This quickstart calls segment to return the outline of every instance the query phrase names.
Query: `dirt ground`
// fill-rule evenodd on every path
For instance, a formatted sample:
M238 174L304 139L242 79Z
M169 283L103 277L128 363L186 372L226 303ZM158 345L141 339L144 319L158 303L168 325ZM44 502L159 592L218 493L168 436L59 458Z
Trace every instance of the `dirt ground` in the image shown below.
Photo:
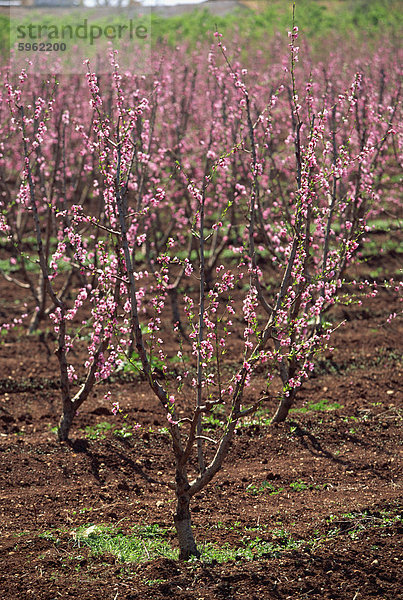
M227 563L203 560L184 563L161 557L138 564L121 562L112 554L93 555L87 546L78 544L74 532L81 526L106 524L128 534L135 525L156 524L168 529L167 539L176 545L172 519L173 493L165 485L173 476L169 437L162 431L166 417L142 380L116 375L107 386L124 411L115 417L103 399L107 387L102 385L78 413L69 444L59 444L53 431L60 413L59 386L50 332L28 337L15 329L2 339L0 353L0 597L15 600L51 600L73 598L81 600L156 600L170 598L177 600L264 600L268 599L385 600L401 598L401 418L401 353L403 336L399 322L385 323L390 312L400 310L396 297L385 289L375 298L339 312L347 322L335 335L336 352L322 359L315 375L302 390L296 409L285 424L268 427L263 416L238 430L229 456L221 472L192 503L192 518L199 548L208 542L242 549L250 541L276 543L277 551L246 560L242 555ZM23 297L10 283L0 280L0 316L18 314L16 299ZM365 268L380 270L382 277L395 271L400 257L393 250L368 262ZM115 431L135 421L142 426L129 438ZM100 434L102 422L112 423L112 428ZM258 391L263 382L258 380L249 393ZM267 404L267 415L273 414L274 405Z

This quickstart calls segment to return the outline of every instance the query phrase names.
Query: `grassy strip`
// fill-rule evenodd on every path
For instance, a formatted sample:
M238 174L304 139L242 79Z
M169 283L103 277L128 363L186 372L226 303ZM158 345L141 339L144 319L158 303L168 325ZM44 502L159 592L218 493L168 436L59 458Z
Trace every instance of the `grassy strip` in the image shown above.
M278 32L286 32L290 29L292 5L292 1L274 0L267 2L261 0L254 3L244 1L245 7L249 6L256 10L246 10L242 7L230 14L219 17L213 15L206 9L197 9L193 12L178 16L166 18L152 14L152 31L154 39L163 38L174 44L184 40L200 41L206 37L207 33L215 31L216 26L226 37L238 31L242 37L247 37L253 40L261 40L273 37ZM319 40L332 34L349 37L353 34L360 36L365 31L371 38L386 31L398 35L402 24L401 6L394 0L360 0L353 2L337 0L326 1L298 0L296 4L296 23L305 36L312 41Z
M291 534L282 528L269 530L267 524L260 524L255 527L245 527L239 522L229 525L219 522L214 528L239 533L239 543L235 546L225 543L219 546L211 542L199 544L203 562L210 563L224 563L241 560L246 561L280 557L283 553L294 550L311 552L325 543L344 535L355 541L370 530L377 529L390 535L393 526L400 526L402 519L401 508L397 503L387 508L353 511L339 515L331 515L325 519L323 531L315 530L311 536L306 539L294 539ZM88 548L94 556L113 555L119 562L139 564L162 557L174 560L178 558L178 551L172 548L171 541L173 534L173 528L164 528L157 524L142 526L134 526L128 534L108 525L86 525L68 535L75 549ZM40 533L40 537L50 540L58 547L64 542L59 529Z
M207 40L212 41L212 34L217 26L228 40L238 33L241 38L258 42L270 40L278 32L285 33L290 29L292 1L273 0L269 2L261 1L253 3L245 2L243 6L224 16L214 15L201 6L193 11L177 16L163 17L155 13L151 13L151 44L156 47L163 39L172 45L184 42L194 49L200 41ZM378 36L385 34L398 38L402 28L402 15L400 3L395 0L360 0L354 1L331 0L318 2L313 0L297 0L296 23L303 34L315 46L319 47L324 38L331 36L350 38L356 36L358 41L375 41ZM75 9L71 15L43 14L40 23L63 26L76 24L79 12ZM0 16L0 52L7 58L9 46L9 16L3 12ZM96 18L96 13L91 22L100 26L113 25L115 21L114 16ZM29 23L37 12L32 12L32 18L27 16L18 24ZM118 20L122 15L122 9L119 9Z
M143 527L136 526L129 535L125 535L108 526L87 526L79 529L73 536L78 547L87 546L95 556L106 553L114 555L121 562L130 562L139 563L162 557L178 560L178 552L172 548L169 539L172 533L171 529L165 529L156 524ZM226 542L220 546L209 542L200 544L200 548L204 562L212 562L223 563L236 560L249 560L279 556L283 551L299 548L303 542L293 539L285 530L275 530L270 540L257 537L242 536L239 545L235 547Z

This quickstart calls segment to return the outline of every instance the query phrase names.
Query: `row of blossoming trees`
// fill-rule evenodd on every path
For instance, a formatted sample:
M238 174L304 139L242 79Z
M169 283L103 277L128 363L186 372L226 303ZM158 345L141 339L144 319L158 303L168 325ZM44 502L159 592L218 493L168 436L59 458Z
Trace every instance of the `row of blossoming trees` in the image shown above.
M182 559L198 553L190 523L190 499L218 473L239 420L253 413L270 396L272 379L281 382L274 422L284 421L298 391L315 366L315 357L327 347L332 333L338 325L330 316L333 305L350 302L355 291L344 282L345 273L365 240L368 217L382 210L382 190L388 188L388 204L393 207L394 193L387 181L396 164L399 94L399 74L392 48L359 56L348 64L340 53L331 54L322 62L298 59L297 27L289 35L289 49L276 42L268 53L260 51L247 68L241 63L241 50L227 52L218 33L210 52L185 53L183 49L168 51L151 66L152 76L136 76L119 70L116 53L111 55L111 76L97 76L88 62L86 76L43 80L26 69L17 78L6 72L1 93L0 227L15 270L2 275L27 290L30 333L51 319L57 337L56 350L60 368L62 410L58 439L67 440L75 413L99 381L106 380L123 361L137 364L165 411L175 459L176 525ZM248 404L243 396L257 369L265 374L267 390ZM222 417L222 427L215 440L204 433L205 417L213 411ZM85 365L77 365L70 352L75 345L88 348ZM167 368L175 360L175 377Z

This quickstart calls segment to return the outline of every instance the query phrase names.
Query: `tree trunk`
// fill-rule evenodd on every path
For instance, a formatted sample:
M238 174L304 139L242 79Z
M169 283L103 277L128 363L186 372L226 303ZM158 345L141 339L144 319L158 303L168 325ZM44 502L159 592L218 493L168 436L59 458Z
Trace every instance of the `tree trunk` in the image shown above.
M69 400L64 402L63 408L63 412L59 422L58 429L58 437L59 441L67 441L69 437L70 428L71 428L74 416L75 416L75 408L73 403Z
M181 334L185 340L189 342L189 339L183 327L179 311L178 302L178 298L177 289L175 288L169 290L169 296L171 301L172 313L172 322L174 326L177 326Z
M293 389L288 396L283 396L280 402L276 412L271 421L272 424L283 422L285 421L292 406L295 398L295 390Z
M42 320L44 315L42 311L38 310L37 312L36 310L30 322L28 333L31 334L35 332L38 328L40 321Z
M42 270L39 275L39 280L36 292L38 305L37 306L38 310L34 313L29 326L29 334L33 333L38 329L40 322L44 319L45 315L46 296L46 292L43 274Z
M180 550L179 560L188 560L191 556L200 557L200 553L197 548L191 527L190 502L190 497L187 495L183 495L177 497L177 511L174 517L175 528L177 532Z

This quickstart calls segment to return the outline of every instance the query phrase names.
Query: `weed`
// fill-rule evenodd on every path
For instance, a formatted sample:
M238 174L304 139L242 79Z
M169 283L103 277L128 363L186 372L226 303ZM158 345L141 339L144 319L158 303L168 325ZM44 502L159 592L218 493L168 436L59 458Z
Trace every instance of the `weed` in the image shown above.
M325 488L327 484L317 484L307 483L301 480L297 480L297 481L291 483L289 487L294 491L315 490L321 490Z
M133 428L139 426L135 425L129 425L127 422L128 415L127 414L123 416L124 421L123 425L119 428L120 427L115 427L113 430L113 434L116 436L124 439L129 438L133 436Z
M50 531L46 531L39 533L38 537L52 542L56 545L58 545L62 542L59 536L61 532L57 529Z
M120 363L115 372L131 373L134 372L137 374L142 372L142 365L140 357L137 351L134 351L129 358L125 354L120 355ZM169 375L165 368L165 362L160 359L156 356L150 356L150 365L153 370L162 374ZM174 365L180 362L186 362L190 360L188 356L184 356L179 360L177 356L174 356L169 359L170 363ZM141 326L142 335L146 335L152 332L145 326Z
M286 489L283 487L277 487L271 483L267 481L263 481L259 487L253 483L248 485L245 491L253 496L258 496L258 495L266 492L270 495L276 495L281 493ZM289 487L294 491L315 490L321 490L325 488L327 484L318 484L308 483L301 480L297 480L297 481L290 483Z
M305 413L313 411L331 411L343 408L343 405L337 402L331 402L327 399L323 399L317 402L310 402L305 406L297 408L291 409L290 413L294 412L295 413Z
M259 537L252 538L248 536L243 536L240 541L240 545L235 547L231 546L226 543L218 548L211 543L206 543L201 546L202 557L204 561L222 563L230 561L234 561L245 560L249 561L258 558L278 557L283 551L300 548L302 542L298 540L294 540L285 530L274 530L271 532L267 532L266 539Z
M300 480L291 483L289 487L294 491L301 491L305 490L310 489L310 485Z
M382 251L385 253L393 251L397 253L403 253L403 244L401 240L390 237L389 239L383 240L382 245ZM363 258L370 258L379 256L379 244L378 240L369 240L365 247L363 250ZM379 275L383 275L383 271L379 268Z
M206 431L214 431L218 428L222 426L222 421L213 414L210 414L203 419L203 423L207 424L206 425L205 427Z
M102 440L106 438L106 434L110 431L114 435L121 438L128 438L133 436L134 429L138 428L138 424L130 425L125 421L121 427L114 426L109 422L101 422L96 425L92 426L86 426L84 432L86 438L92 440ZM123 418L126 419L127 415Z
M266 524L262 524L258 522L255 526L247 526L243 529L245 529L245 531L249 531L253 532L257 531L259 532L263 532L267 531L268 527L268 525Z
M161 556L177 560L178 552L172 549L168 537L171 530L162 528L157 524L145 526L136 526L130 534L125 535L120 531L104 525L95 525L83 527L73 533L74 543L79 547L87 546L96 555L107 553L114 555L120 562L142 562L151 560ZM244 530L265 532L265 538L259 537L252 538L246 535L241 538L238 546L232 546L227 543L219 547L209 542L200 545L203 561L221 563L239 560L250 560L258 558L279 556L282 551L299 548L303 542L293 539L288 532L283 529L275 529L269 533L265 524L252 528L248 528ZM161 580L149 580L146 584L151 586L164 582ZM229 529L239 529L242 523L236 522ZM219 522L214 526L218 529L229 528Z
M262 427L270 426L271 422L271 419L268 413L267 409L261 408L254 413L252 417L245 419L239 423L237 427L240 428L240 427L247 428L254 426L264 426Z
M88 512L90 512L94 509L91 507L87 507L89 508L83 507L77 511L73 511L72 514L75 515L80 514L84 514Z
M172 549L170 544L167 538L168 534L168 529L161 528L158 524L143 526L137 526L133 528L132 533L125 535L121 532L110 527L102 525L88 527L88 526L83 527L74 533L76 544L80 547L84 545L88 546L95 555L106 553L114 555L120 562L144 562L162 556L173 559L177 558L177 551Z
M345 532L351 539L356 540L366 531L371 528L389 528L402 520L402 515L397 511L388 510L374 511L368 509L363 511L351 512L340 515L331 515L326 519L327 523L332 525L332 528L328 530L327 537L336 537Z
M102 422L94 426L85 426L85 435L87 439L94 440L105 439L108 431L112 429L112 424L108 422Z
M269 495L275 495L281 493L285 488L276 488L274 485L267 481L263 481L259 488L254 484L249 484L246 489L246 492L251 494L252 496L256 496L267 491L269 492Z
M240 528L241 526L241 522L237 521L231 524L226 524L221 521L218 521L217 523L213 525L213 528L218 530L223 529L229 531L233 531Z
M209 541L199 545L203 561L207 563L223 563L231 561L248 561L263 558L278 558L283 553L291 550L312 549L332 538L342 535L346 535L353 540L359 539L368 529L376 527L388 531L394 525L401 522L401 513L396 509L352 511L338 515L330 515L326 520L327 530L323 535L316 529L309 540L296 540L282 525L280 520L277 528L269 529L268 525L258 523L254 526L242 528L240 520L228 525L219 520L213 527L216 529L244 531L246 535L241 536L235 546L225 543L218 547ZM179 553L171 547L170 540L173 528L164 528L157 524L143 526L134 526L127 535L120 530L106 525L93 525L81 527L73 533L74 546L79 548L88 547L93 554L100 555L107 553L115 556L118 561L124 563L149 561L161 556L176 560ZM39 537L50 540L57 545L61 543L60 536L62 530L40 532ZM290 484L291 488L298 491L312 488L311 484L299 480ZM149 586L165 583L164 579L150 579L143 582ZM85 556L81 552L69 558L75 562L85 560ZM189 568L196 567L200 559L193 558L189 562ZM259 532L259 536L253 537L247 534ZM82 565L78 564L74 569L79 570ZM264 490L270 489L266 484ZM375 545L371 549L378 549ZM322 486L314 486L315 489Z
M165 583L168 581L164 579L150 579L148 580L144 580L144 583L149 586L152 586Z

